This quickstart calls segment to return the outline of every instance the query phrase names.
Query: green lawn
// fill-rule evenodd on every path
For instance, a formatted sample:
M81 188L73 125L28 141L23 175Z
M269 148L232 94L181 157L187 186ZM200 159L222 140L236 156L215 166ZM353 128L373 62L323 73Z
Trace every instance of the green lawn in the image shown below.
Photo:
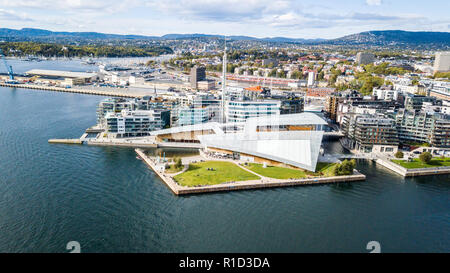
M337 164L338 163L332 163L318 162L316 168L316 175L317 173L320 174L322 176L329 177L334 176L333 172L334 168Z
M288 179L305 178L309 176L333 176L332 170L333 170L334 163L318 163L316 169L317 171L313 173L313 172L297 169L273 166L268 166L264 169L262 164L251 163L244 167L254 172L266 177L278 179Z
M437 167L450 166L450 158L443 158L445 159L439 158L433 158L428 164L426 163L421 162L418 158L414 158L412 162L410 162L403 160L390 160L393 162L403 167L408 169L423 168L430 168Z
M248 172L237 166L233 163L229 162L215 161L208 161L205 162L190 164L188 170L182 173L175 176L174 179L181 185L185 186L208 185L220 184L221 183L233 181L260 180L260 177ZM208 170L208 168L212 168L215 170Z

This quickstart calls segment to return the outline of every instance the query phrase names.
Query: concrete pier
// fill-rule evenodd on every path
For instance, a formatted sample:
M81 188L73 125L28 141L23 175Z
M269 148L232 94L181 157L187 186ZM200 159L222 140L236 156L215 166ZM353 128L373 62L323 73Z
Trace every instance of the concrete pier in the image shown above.
M140 149L134 149L138 155L161 179L175 195L194 194L216 192L224 191L241 190L262 189L266 188L281 187L307 185L316 185L337 183L344 182L363 181L367 177L355 170L355 174L346 176L325 177L285 180L275 179L265 180L267 179L244 181L230 182L214 185L190 187L178 185L170 175L166 175L162 169Z
M48 143L59 144L82 144L82 141L79 139L50 139L49 138Z
M84 89L57 87L41 85L25 84L14 84L0 83L0 86L6 87L21 88L41 90L58 92L75 93L104 96L122 97L133 98L143 97L143 94L124 89L110 90L99 90L94 88L92 89Z

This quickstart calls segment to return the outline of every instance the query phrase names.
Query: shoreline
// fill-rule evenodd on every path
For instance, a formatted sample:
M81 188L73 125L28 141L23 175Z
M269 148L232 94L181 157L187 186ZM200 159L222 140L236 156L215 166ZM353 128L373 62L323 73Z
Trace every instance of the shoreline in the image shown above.
M376 163L404 177L426 176L433 175L437 175L450 174L450 167L446 167L422 168L408 169L401 166L395 163L384 159L380 158L375 160Z

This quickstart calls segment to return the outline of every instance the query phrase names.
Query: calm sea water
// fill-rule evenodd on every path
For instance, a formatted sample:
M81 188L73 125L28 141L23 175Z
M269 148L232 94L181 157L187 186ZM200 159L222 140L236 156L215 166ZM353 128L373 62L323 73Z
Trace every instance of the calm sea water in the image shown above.
M379 241L383 252L450 252L450 177L447 175L405 179L368 161L359 161L357 168L368 176L366 181L344 185L330 185L219 193L181 197L174 196L169 190L136 156L133 149L125 148L47 144L48 138L68 138L79 137L85 129L95 123L95 107L102 97L21 89L0 88L0 252L66 252L65 247L68 241L79 241L83 252L356 252L367 252L366 245L368 241ZM338 143L326 143L327 149L337 152L341 149Z

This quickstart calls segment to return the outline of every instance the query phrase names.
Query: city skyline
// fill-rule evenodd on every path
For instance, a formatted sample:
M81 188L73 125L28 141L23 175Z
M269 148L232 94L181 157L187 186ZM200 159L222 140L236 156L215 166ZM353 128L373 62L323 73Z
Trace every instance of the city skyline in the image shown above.
M178 1L172 0L163 2L138 0L112 1L94 0L90 1L80 0L54 1L50 0L42 1L10 1L0 0L0 23L1 27L18 29L27 27L48 29L55 31L91 31L116 34L161 35L172 33L197 33L231 35L245 35L261 38L265 37L320 38L330 39L365 31L395 29L411 31L441 31L448 32L450 28L450 20L445 12L449 4L445 1L430 1L425 4L419 1L360 0L354 1L320 1L320 5L312 1L250 1L242 2L234 0L219 1L213 0Z

